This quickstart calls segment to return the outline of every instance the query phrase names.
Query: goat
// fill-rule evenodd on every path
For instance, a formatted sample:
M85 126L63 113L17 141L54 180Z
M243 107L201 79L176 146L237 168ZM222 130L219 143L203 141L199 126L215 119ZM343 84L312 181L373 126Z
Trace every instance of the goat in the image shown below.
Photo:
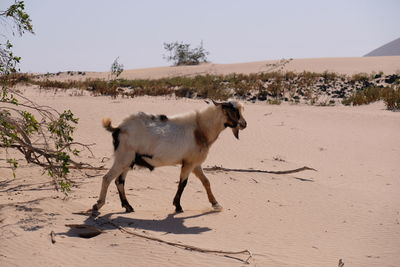
M206 190L209 201L215 210L222 210L211 190L210 183L203 171L201 165L205 160L211 146L226 127L230 127L235 137L239 140L239 130L246 128L247 124L242 115L243 104L236 101L224 102L220 103L213 101L214 105L210 105L202 110L168 117L164 115L153 115L141 112L132 115L126 119L116 128L112 127L110 119L103 119L103 127L112 133L115 159L111 169L103 176L99 199L93 206L92 212L96 213L105 203L106 196L109 185L113 179L117 178L115 182L118 190L122 206L128 212L134 212L126 197L124 187L125 180L128 170L135 165L152 170L156 167L181 164L181 168L179 184L173 203L176 212L183 212L180 202L181 196L187 183L188 176L192 172L199 178Z

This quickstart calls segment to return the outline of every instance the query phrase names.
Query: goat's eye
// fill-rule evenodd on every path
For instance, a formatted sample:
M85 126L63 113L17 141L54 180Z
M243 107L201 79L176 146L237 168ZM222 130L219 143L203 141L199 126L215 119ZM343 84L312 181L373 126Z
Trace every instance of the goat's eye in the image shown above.
M237 109L233 109L232 111L231 109L230 115L231 113L231 117L233 117L235 119L239 120L240 118L240 113Z

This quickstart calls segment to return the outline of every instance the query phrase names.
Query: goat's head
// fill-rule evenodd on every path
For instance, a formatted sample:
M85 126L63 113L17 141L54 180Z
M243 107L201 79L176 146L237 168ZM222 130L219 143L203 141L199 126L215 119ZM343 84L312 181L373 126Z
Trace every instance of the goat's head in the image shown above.
M243 130L247 127L247 123L245 119L243 118L242 113L242 112L244 108L242 103L236 101L222 102L220 103L213 101L214 105L219 106L220 106L224 115L226 119L227 120L223 123L225 127L229 127L231 128L234 135L238 140L239 138L239 130Z

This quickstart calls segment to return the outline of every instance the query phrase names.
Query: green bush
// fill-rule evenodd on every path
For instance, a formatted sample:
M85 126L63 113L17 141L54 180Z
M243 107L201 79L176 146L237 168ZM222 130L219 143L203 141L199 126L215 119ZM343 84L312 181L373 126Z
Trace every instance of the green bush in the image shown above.
M110 73L111 71L111 76L115 78L115 79L119 77L118 76L124 71L124 66L118 62L119 57L117 57L113 62L111 66Z
M186 65L197 65L203 62L207 62L207 56L210 53L203 48L203 43L201 42L200 46L196 48L190 48L190 44L178 43L176 42L171 43L164 43L164 49L170 54L163 57L168 61L172 61L175 66Z

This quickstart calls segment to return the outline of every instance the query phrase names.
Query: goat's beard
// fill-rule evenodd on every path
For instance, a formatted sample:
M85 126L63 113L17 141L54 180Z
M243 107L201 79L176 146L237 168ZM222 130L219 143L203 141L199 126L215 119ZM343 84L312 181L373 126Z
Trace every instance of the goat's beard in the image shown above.
M232 129L233 134L238 140L239 138L239 131L240 129L238 125L237 127L233 128Z

